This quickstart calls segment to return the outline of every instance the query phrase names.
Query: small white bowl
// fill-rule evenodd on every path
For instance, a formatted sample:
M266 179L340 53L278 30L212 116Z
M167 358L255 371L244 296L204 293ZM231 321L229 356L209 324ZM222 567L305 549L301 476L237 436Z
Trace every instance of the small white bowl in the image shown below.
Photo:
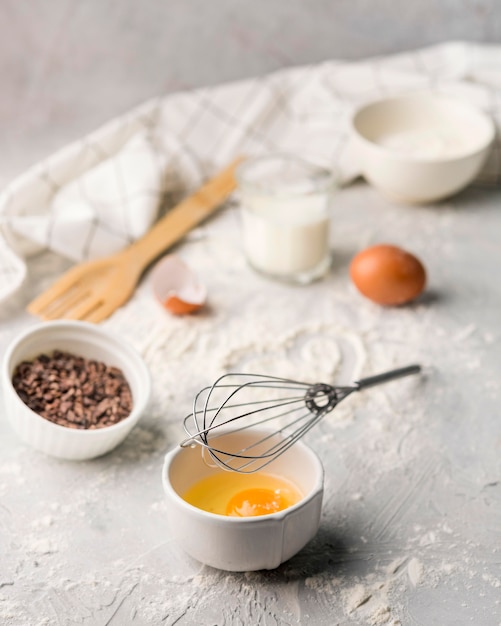
M416 204L429 203L448 197L461 190L474 180L486 161L495 136L495 126L490 117L474 107L451 98L434 94L423 93L386 99L365 105L356 112L352 121L355 149L355 153L360 160L359 167L366 180L392 200L404 203Z
M1 374L6 413L12 427L25 443L42 452L55 457L71 460L89 459L105 454L122 442L138 421L149 400L151 384L149 372L140 355L121 338L93 324L73 321L56 321L40 323L30 327L13 340L5 352ZM131 388L133 406L131 414L116 424L93 430L73 429L56 424L42 417L28 407L20 398L13 386L12 379L16 366L23 361L29 361L42 354L50 354L55 350L66 351L79 356L103 362L121 369Z
M198 445L187 449L179 447L166 454L162 478L168 505L167 518L171 533L178 543L187 553L200 562L222 570L231 571L252 571L264 569L274 569L300 551L315 535L319 526L323 493L323 467L317 455L302 442L297 442L262 471L282 477L294 483L305 495L297 504L277 513L253 517L240 518L214 514L200 509L186 502L182 496L194 483L222 469L207 466ZM221 435L220 444L224 439L224 449L235 450L249 445L259 437L263 437L263 432L242 431L237 433Z

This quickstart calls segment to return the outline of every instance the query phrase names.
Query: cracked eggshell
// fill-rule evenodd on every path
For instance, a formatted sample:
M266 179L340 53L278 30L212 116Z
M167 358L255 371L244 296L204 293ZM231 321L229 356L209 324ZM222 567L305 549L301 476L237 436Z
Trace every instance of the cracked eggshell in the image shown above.
M188 314L196 311L203 307L207 298L207 291L205 286L201 284L196 275L182 259L175 255L167 255L156 264L152 272L152 287L156 298L164 308L173 314L178 315Z

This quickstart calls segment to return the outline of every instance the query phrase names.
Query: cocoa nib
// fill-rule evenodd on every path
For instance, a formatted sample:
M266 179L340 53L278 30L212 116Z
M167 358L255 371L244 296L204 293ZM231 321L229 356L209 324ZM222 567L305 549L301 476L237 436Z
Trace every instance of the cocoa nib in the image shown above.
M71 428L88 429L97 429L115 424L129 415L132 409L132 395L129 385L120 369L95 360L89 359L61 351L55 351L52 355L42 354L31 361L24 361L16 367L12 380L14 388L23 402L34 411L46 419L60 425Z

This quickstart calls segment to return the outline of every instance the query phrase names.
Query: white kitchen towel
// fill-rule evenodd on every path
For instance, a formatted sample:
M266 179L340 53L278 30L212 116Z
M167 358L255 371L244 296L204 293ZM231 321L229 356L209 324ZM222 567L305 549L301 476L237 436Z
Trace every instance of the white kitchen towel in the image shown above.
M288 69L264 76L219 86L172 94L148 102L45 160L11 183L0 195L0 227L4 236L0 241L0 298L5 298L20 286L26 274L24 257L42 249L48 248L77 261L109 254L123 247L144 233L154 221L162 198L169 193L190 192L237 155L253 155L274 152L295 153L314 163L339 170L343 182L348 182L358 175L356 157L350 148L350 119L355 109L362 104L382 97L427 90L456 97L476 105L491 115L497 127L501 128L501 47L459 42L443 44L420 50L355 62L330 61L311 66ZM489 160L480 175L479 182L496 185L501 182L501 146L498 137Z

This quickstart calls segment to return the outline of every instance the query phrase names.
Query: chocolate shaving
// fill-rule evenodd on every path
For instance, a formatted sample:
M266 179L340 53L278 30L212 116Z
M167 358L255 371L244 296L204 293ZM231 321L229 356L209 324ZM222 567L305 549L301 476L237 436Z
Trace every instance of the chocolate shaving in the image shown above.
M17 366L13 376L13 385L21 400L31 409L49 421L62 426L79 429L96 429L116 424L129 415L132 409L132 395L129 385L120 369L95 360L88 359L61 351L55 351L52 355L42 354L31 361L23 361Z

